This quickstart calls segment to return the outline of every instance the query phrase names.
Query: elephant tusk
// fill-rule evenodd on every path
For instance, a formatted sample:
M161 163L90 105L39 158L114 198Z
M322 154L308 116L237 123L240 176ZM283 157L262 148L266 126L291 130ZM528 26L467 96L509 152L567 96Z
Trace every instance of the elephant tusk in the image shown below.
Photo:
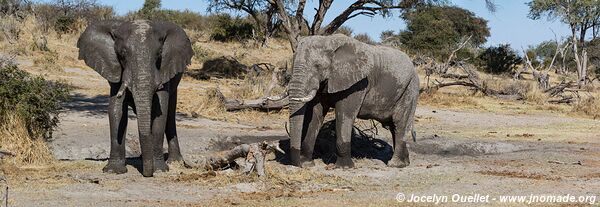
M283 154L285 154L285 151L282 150L279 146L280 145L275 144L274 147L275 150Z
M312 90L309 94L308 96L301 98L290 98L291 101L295 101L302 102L304 103L309 101L313 99L316 95L317 94L317 90Z
M127 84L123 84L120 88L117 94L116 95L117 98L121 98L124 94L125 89L127 88Z

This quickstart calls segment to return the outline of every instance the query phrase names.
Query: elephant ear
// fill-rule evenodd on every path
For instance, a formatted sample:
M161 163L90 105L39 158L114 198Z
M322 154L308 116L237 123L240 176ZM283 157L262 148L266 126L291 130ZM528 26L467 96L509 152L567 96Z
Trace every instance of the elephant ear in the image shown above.
M365 51L361 49L357 43L345 43L334 51L332 56L331 65L328 77L327 86L328 84L328 93L335 93L349 88L353 85L367 76L370 70L368 55Z
M113 32L123 23L119 21L100 21L102 22L93 23L87 27L80 37L77 43L77 47L79 48L79 59L84 60L87 65L92 68L108 81L113 83L117 83L121 81L122 68L118 60L115 50L115 42L113 38Z
M187 66L191 63L191 59L194 53L192 49L190 40L182 28L172 23L163 22L165 23L160 23L160 28L164 28L166 31L163 39L164 41L161 54L161 64L159 70L159 75L156 80L158 85L166 83L176 75L184 72Z

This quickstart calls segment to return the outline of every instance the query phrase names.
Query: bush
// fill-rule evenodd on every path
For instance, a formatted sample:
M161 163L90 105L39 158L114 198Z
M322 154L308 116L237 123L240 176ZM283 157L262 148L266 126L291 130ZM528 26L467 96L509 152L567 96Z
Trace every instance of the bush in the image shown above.
M335 33L338 34L343 34L349 37L352 37L353 31L353 29L347 26L342 26L338 28Z
M0 60L0 126L7 123L6 117L16 117L22 121L26 128L30 138L35 139L39 138L48 139L52 137L52 131L57 125L59 121L58 116L61 102L67 100L70 89L65 84L49 81L39 76L33 76L17 67L13 62L5 60Z
M507 44L500 44L502 45L489 47L478 56L479 61L479 65L483 67L486 72L498 74L512 71L516 66L522 62L522 58L518 56L516 52Z
M358 34L354 36L354 38L361 42L373 45L377 44L376 43L375 41L371 39L371 38L368 34L364 33L360 34Z
M239 18L233 18L228 15L216 15L216 20L212 26L211 39L224 42L234 40L241 41L249 39L253 37L254 27L252 23L246 20Z

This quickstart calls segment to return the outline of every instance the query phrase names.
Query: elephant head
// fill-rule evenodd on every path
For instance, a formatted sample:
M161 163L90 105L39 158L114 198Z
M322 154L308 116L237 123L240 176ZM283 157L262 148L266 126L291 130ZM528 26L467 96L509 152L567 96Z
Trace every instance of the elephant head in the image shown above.
M292 76L289 84L288 91L290 102L290 112L291 160L293 165L300 165L300 161L299 152L302 138L306 133L307 128L304 125L304 116L307 105L318 93L337 93L345 90L367 77L373 67L373 63L365 49L366 45L344 35L339 34L328 36L312 36L301 39L299 43L293 58L293 63Z
M153 22L142 20L134 21L103 21L91 24L83 33L77 43L79 49L79 59L83 59L85 63L96 71L112 85L117 85L119 89L116 96L121 97L126 90L132 93L138 117L138 123L143 162L143 174L150 177L154 171L153 162L153 151L155 147L152 141L152 104L155 93L167 84L169 80L178 74L182 73L189 63L193 53L189 39L183 30L174 24L165 22Z

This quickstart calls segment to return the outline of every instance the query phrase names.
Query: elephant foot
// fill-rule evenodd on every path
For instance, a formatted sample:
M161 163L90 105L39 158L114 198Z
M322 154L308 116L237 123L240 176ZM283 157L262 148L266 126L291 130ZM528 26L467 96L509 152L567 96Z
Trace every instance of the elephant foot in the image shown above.
M127 172L127 169L124 161L109 161L107 165L103 168L103 173L123 174Z
M169 164L177 162L183 162L183 158L181 154L179 153L169 153L168 158L166 161L168 165Z
M289 156L290 160L290 164L291 164L297 167L302 167L301 155L301 151L298 149L290 148Z
M410 162L409 158L402 159L397 157L393 157L390 161L389 160L387 164L389 167L402 168L407 167L410 163Z
M155 171L159 171L166 172L170 169L169 168L165 161L161 159L162 160L155 160L154 163Z
M335 166L337 168L348 169L355 168L354 163L351 158L352 157L338 157Z
M314 160L304 160L301 165L303 169L304 168L313 167L315 166Z

